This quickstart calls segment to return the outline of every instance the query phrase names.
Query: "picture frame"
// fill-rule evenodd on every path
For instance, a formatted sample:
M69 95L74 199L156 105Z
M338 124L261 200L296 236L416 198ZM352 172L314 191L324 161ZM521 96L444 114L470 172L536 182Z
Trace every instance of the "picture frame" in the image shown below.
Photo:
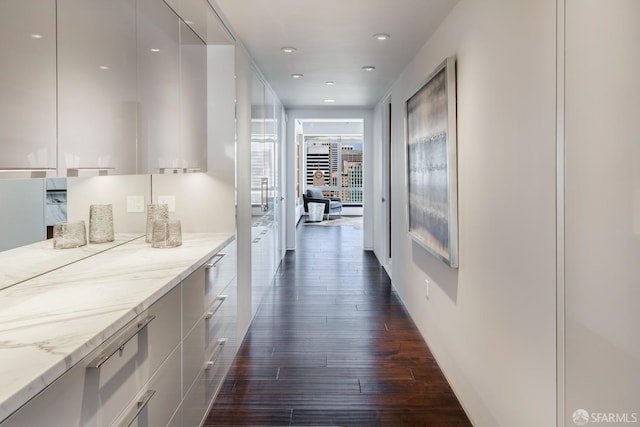
M405 102L406 156L407 222L409 236L420 246L452 268L458 268L457 172L456 67L455 58L449 57L443 61Z

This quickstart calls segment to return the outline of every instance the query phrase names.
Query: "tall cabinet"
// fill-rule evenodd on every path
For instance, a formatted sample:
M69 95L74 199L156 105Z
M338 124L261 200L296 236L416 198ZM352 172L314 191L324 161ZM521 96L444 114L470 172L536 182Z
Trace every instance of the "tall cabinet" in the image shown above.
M138 28L137 48L138 55L138 173L165 173L206 171L207 125L206 121L207 101L207 58L206 45L164 2L157 0L137 0L138 8L137 14Z
M169 167L179 158L180 118L180 24L176 15L164 2L156 0L137 0L137 19L138 35L137 40L138 62L137 72L138 90L138 171L143 172L158 172L159 167Z
M180 27L180 147L179 166L188 170L201 171L206 171L207 116L206 112L207 106L207 51L204 43L188 25L181 21Z
M57 0L58 37L58 169L60 175L74 175L73 171L85 169L99 169L121 174L134 174L136 169L137 99L136 4L136 0Z
M272 91L263 81L255 69L252 76L251 91L251 186L252 222L252 313L255 313L263 297L269 288L273 277L282 257L281 229L283 225L281 218L281 181L278 161L280 146L279 118L276 112L276 98Z
M2 62L0 69L0 170L15 169L55 169L56 163L56 0L1 0L0 5L0 55Z

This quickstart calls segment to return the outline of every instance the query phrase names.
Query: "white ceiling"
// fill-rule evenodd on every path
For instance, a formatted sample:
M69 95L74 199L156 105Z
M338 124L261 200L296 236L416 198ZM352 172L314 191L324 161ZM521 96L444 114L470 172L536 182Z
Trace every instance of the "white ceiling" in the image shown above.
M336 106L372 107L382 98L393 82L459 0L209 0L216 3L219 11L245 46L285 107ZM390 33L391 39L379 41L372 36L377 33ZM285 54L280 49L284 46L294 46L298 50L292 54ZM362 66L375 65L376 71L363 71ZM293 73L305 74L299 79L290 78ZM322 101L329 98L335 99L335 103L327 104ZM335 81L335 86L326 86L326 80Z

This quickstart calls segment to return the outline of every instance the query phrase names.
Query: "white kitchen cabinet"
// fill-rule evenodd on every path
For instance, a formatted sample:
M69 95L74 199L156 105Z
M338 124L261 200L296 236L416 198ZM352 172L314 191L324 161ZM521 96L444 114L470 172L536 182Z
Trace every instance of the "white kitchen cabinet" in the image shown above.
M138 129L138 173L165 173L203 171L207 170L206 152L207 148L206 99L207 94L206 45L164 2L152 0L138 0L138 88L139 92Z
M176 383L167 391L163 390L156 400L171 400L171 390L178 390L178 398L173 398L175 410L179 402L180 365L178 361L177 381L173 362L169 362L168 372L155 376L170 354L178 354L179 362L181 336L180 329L181 303L179 286L170 292L88 355L2 423L1 427L37 427L104 426L127 414L127 408L139 399L139 394L157 385ZM165 424L173 413L172 410Z
M183 375L186 384L184 400L171 426L193 427L201 425L209 410L235 357L237 346L237 288L235 277L224 289L222 293L226 298L219 303L214 303L207 313L193 329L184 341L184 368Z
M236 265L236 246L234 241L224 248L208 262L203 271L206 277L205 282L198 283L200 298L198 304L191 304L184 298L186 286L193 289L196 282L187 280L183 282L183 315L190 316L189 312L197 312L201 314L195 326L188 331L183 340L183 385L184 397L179 409L171 422L171 426L193 427L201 425L230 367L237 350L237 304ZM202 301L208 301L204 308ZM197 275L198 280L202 279L202 275Z
M62 176L73 176L81 169L98 169L107 174L132 174L136 172L137 97L136 46L136 0L57 0L58 40L58 174Z
M2 62L0 69L0 169L55 169L56 165L56 15L55 0L1 0L0 5L0 55Z
M176 167L198 170L205 173L207 167L206 161L207 139L207 57L206 44L181 20L180 25L180 139L181 158L176 162Z
M178 16L161 0L137 0L137 30L138 116L138 173L157 173L162 168L178 166L181 156L180 145L180 25Z
M169 422L181 401L180 385L181 379L181 352L178 346L151 379L144 387L125 412L113 425L125 427L143 427L166 426Z
M183 335L186 336L193 327L202 317L204 313L215 305L219 304L224 300L221 296L223 290L236 275L236 260L235 241L229 244L222 249L210 259L201 267L188 276L182 283L183 302L185 309L183 313Z

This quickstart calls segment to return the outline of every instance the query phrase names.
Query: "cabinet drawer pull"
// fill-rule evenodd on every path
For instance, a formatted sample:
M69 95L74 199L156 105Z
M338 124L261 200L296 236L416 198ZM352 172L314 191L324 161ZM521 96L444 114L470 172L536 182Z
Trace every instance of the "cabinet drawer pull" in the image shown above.
M216 312L217 312L224 302L228 297L228 295L217 295L214 300L215 302L219 302L214 308L206 313L205 318L206 320L211 319Z
M222 253L221 254L217 254L212 257L210 262L206 264L205 263L205 268L208 269L215 268L217 265L222 259L226 254Z
M126 332L123 336L124 337L110 346L86 366L90 368L98 369L118 351L122 351L127 343L134 337L153 320L157 317L154 315L150 315L140 321Z
M214 365L223 349L223 348L227 341L227 338L221 338L217 340L216 344L216 348L210 360L206 362L205 366L205 370L207 370L211 369Z
M130 419L126 420L118 425L121 427L129 427L137 418L142 411L147 405L156 392L156 390L148 390L136 404L136 406L133 411L135 411L131 415Z

